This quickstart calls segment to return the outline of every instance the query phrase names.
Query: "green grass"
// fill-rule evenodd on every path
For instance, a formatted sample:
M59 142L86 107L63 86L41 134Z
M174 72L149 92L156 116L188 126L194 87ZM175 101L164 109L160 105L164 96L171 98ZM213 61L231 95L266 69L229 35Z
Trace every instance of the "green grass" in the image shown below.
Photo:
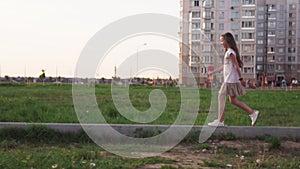
M143 158L137 159L120 157L112 154L106 151L91 141L91 139L83 132L74 134L68 133L62 134L44 126L31 126L28 130L17 128L8 128L0 129L0 169L21 169L26 168L41 169L48 168L85 169L101 168L102 169L131 169L153 164L163 164L161 168L177 168L188 169L181 167L171 167L179 162L185 162L185 160L159 157ZM205 157L202 164L199 160L199 166L219 168L225 168L226 164L230 164L235 168L279 168L298 168L300 164L300 151L299 147L286 147L280 146L281 142L276 138L267 136L258 140L251 140L232 141L228 144L221 144L223 138L216 142L201 144L193 144L193 146L188 148L191 156L196 154ZM176 155L187 152L175 149L171 151ZM207 152L201 152L202 149L207 149ZM244 146L236 146L235 141L240 145ZM192 145L189 143L184 145Z
M91 168L112 169L130 169L147 164L158 163L162 162L165 163L172 163L172 160L168 160L163 158L157 157L148 158L140 159L131 159L119 157L115 155L110 154L103 150L98 146L91 144L81 144L81 145L73 143L69 144L51 145L53 144L36 144L24 143L20 144L18 143L15 147L7 149L1 151L0 156L0 168L12 169L25 168L60 168L81 169L85 168L87 169Z
M265 147L264 144L268 142L261 142L248 140L244 142L248 144L241 147L235 147L223 145L218 146L216 156L214 157L212 162L206 162L204 166L212 166L212 164L218 164L220 168L225 168L226 164L231 164L235 168L247 169L258 168L300 168L299 148L287 148L283 149L283 148L278 149L278 147ZM268 144L274 145L274 142ZM267 136L266 139L270 139ZM277 139L276 137L271 139Z
M0 83L0 122L17 122L66 123L79 123L75 112L72 97L72 84L64 84L60 86L49 84L44 85L40 84L6 84ZM270 90L261 90L249 90L246 95L238 98L251 107L260 110L261 115L257 123L258 126L300 126L300 116L296 115L300 113L300 90L290 91L278 90L274 91ZM167 98L167 104L163 114L157 119L150 124L173 124L180 110L181 101L181 97L179 88L167 87L131 86L129 92L132 105L140 111L144 111L150 108L149 97L150 92L155 89L162 90ZM115 124L129 124L133 123L119 114L112 100L110 85L96 85L95 90L99 107L107 122ZM246 112L232 105L227 100L225 115L225 124L232 126L250 126L250 119ZM203 125L207 117L210 108L212 95L211 89L199 89L200 99L200 104L198 114L195 125Z
M85 168L90 169L94 168L109 169L132 169L147 164L159 163L172 164L173 160L157 157L138 159L132 159L120 157L107 152L99 146L92 142L92 141L84 132L76 133L62 133L49 129L44 126L31 126L28 130L17 128L8 128L0 129L0 168L6 169L33 168L39 169L54 168L61 168L80 169Z

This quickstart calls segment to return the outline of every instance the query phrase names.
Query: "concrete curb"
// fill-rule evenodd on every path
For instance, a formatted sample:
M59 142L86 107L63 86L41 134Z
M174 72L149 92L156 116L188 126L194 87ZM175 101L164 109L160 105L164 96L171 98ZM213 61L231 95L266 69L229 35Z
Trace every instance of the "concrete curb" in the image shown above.
M0 122L0 129L7 128L20 128L27 129L31 126L46 126L46 127L62 133L76 133L82 131L82 126L87 127L102 127L106 128L111 127L121 133L125 135L131 136L135 135L137 131L148 131L153 132L158 131L162 132L166 130L171 126L167 125L136 125L114 124L109 125L107 124L87 124L63 123L20 123L4 122ZM219 127L215 130L213 135L220 135L233 134L237 138L255 138L265 136L267 135L275 137L293 139L300 139L300 127L280 127L258 126L254 127L250 126L229 126L225 127ZM194 137L199 137L199 133L200 133L204 126L193 126L192 130L191 130L190 134L196 136ZM190 127L188 126L176 126L181 128L184 127Z

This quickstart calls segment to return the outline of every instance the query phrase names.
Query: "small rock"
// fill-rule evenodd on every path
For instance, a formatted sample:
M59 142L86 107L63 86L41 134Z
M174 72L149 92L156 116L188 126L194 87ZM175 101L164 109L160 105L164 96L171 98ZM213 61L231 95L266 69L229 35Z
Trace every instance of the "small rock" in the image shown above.
M260 163L260 159L257 159L256 162L257 163L259 164Z
M248 154L252 151L250 150L244 150L245 155L246 154Z
M232 168L234 166L231 164L226 164L227 169L228 168Z

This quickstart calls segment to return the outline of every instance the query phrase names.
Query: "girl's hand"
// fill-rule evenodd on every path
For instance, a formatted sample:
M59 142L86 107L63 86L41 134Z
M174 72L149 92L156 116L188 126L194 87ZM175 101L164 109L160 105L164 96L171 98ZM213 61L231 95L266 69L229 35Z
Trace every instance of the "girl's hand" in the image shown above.
M239 82L243 85L242 86L246 87L246 81L242 80Z

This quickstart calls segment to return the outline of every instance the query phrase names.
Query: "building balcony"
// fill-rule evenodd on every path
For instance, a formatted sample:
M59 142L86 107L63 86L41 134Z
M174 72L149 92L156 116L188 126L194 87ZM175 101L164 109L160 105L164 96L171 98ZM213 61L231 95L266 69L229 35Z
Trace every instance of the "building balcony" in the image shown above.
M242 16L242 19L255 19L255 16Z
M245 30L255 30L255 27L243 27L240 29Z
M255 42L255 39L241 39L241 41L246 42Z
M256 5L254 4L242 4L242 7L254 7L255 9Z

